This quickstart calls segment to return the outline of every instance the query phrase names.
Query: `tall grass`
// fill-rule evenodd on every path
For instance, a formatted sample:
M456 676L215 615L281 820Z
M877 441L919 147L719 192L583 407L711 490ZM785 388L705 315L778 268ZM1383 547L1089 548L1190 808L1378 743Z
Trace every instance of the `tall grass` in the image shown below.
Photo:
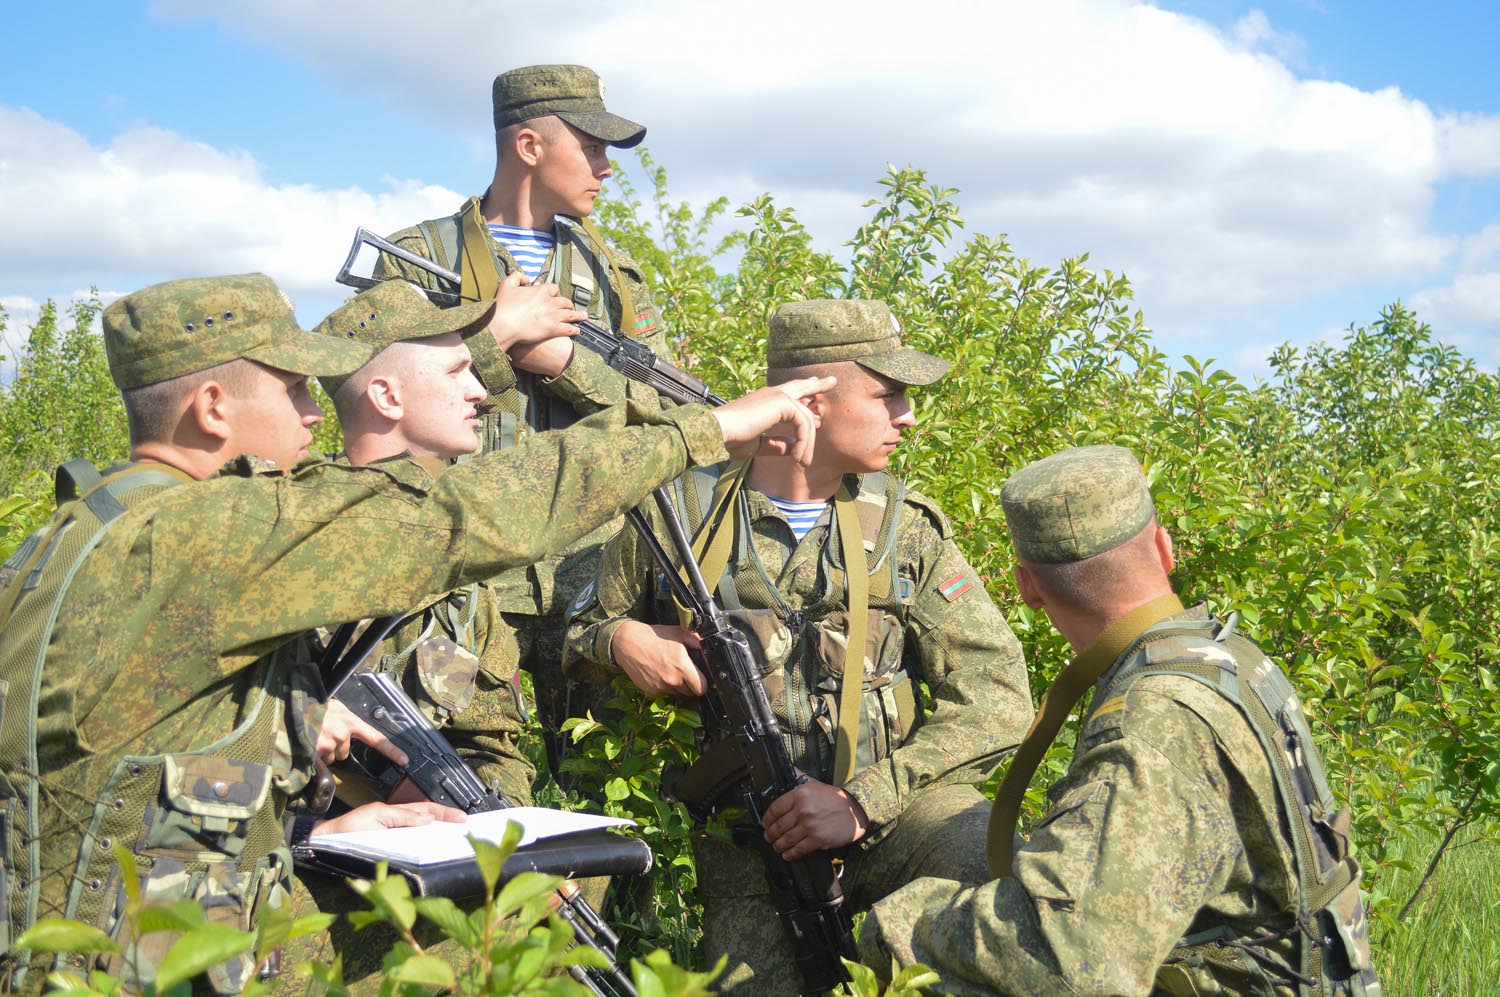
M1375 955L1385 993L1391 997L1478 997L1500 994L1500 837L1468 831L1460 833L1405 920L1377 937ZM1404 902L1416 887L1438 836L1411 838L1398 854L1412 869L1390 868L1380 885L1387 894Z

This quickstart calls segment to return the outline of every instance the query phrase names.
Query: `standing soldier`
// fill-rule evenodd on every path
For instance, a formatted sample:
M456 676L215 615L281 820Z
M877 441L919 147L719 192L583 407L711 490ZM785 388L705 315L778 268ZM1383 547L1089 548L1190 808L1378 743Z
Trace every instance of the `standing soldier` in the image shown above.
M2 972L5 986L40 993L53 957L16 952L14 941L41 917L70 916L118 936L125 897L115 846L131 850L147 901L199 900L222 922L252 928L261 902L284 903L290 859L284 826L288 799L306 784L313 757L341 754L348 731L323 731L317 676L299 634L319 626L404 611L440 594L533 560L607 521L692 463L718 461L791 419L799 439L771 446L806 454L813 422L791 392L827 390L824 381L790 385L709 411L698 406L638 413L651 424L621 427L607 416L432 476L408 460L361 468L305 458L321 414L308 392L307 375L351 373L369 359L369 346L301 332L285 295L263 274L166 282L126 296L104 310L103 333L111 372L125 399L133 464L101 474L75 461L59 477L64 503L48 528L24 542L0 572L0 799L4 900ZM308 832L463 816L424 802L404 809L372 803ZM543 374L559 370L570 345L538 338L525 361ZM209 972L212 987L232 993L246 985L251 967L236 959ZM467 316L433 311L434 333L455 330ZM91 958L77 953L61 957L61 966L83 970ZM511 334L491 323L488 332L505 349Z
M397 275L428 288L459 292L465 300L498 300L498 321L541 332L587 317L617 334L636 337L664 356L667 339L641 268L624 253L607 245L589 217L603 181L612 174L607 148L632 148L644 138L646 127L606 111L603 84L593 69L569 65L537 65L510 70L494 78L492 92L497 164L489 187L451 215L425 221L394 234L391 241L462 275L461 287L448 286L425 270L390 256L380 257L375 276ZM474 368L490 394L482 406L481 452L506 448L534 432L564 427L580 417L630 397L657 405L653 391L630 383L589 350L578 351L557 378L541 378L515 366L512 357L486 343L475 344ZM617 519L549 558L493 580L490 586L516 633L524 667L532 674L545 726L552 732L570 712L559 662L565 629L564 610L594 572L600 545L620 528ZM561 741L548 736L554 764Z
M1158 524L1146 481L1134 456L1120 447L1100 446L1068 450L1023 468L1005 484L1001 499L1020 562L1015 572L1023 600L1045 612L1078 654L1054 683L998 792L988 835L991 882L977 887L926 878L877 904L862 929L861 954L872 967L921 962L939 971L941 991L956 994L1139 994L1376 995L1381 991L1371 968L1357 864L1349 854L1349 811L1337 806L1293 688L1281 670L1227 620L1181 606L1167 578L1175 563L1171 538ZM1029 841L1018 846L1013 831L1026 784L1072 707L1091 685L1096 689L1068 773L1049 793L1052 807Z
M766 688L792 760L810 779L769 806L762 827L735 827L736 845L703 836L694 840L708 960L731 957L724 985L738 993L791 994L803 988L769 893L761 863L747 846L761 835L787 860L824 848L844 857L843 890L850 906L860 909L921 874L977 881L985 867L969 844L982 835L988 807L975 787L1019 740L1032 712L1020 647L952 537L949 521L936 505L885 470L904 430L916 424L906 389L938 381L949 364L901 345L894 317L879 301L806 301L779 306L770 319L767 381L773 384L817 374L837 375L838 385L808 403L821 420L818 444L809 467L774 458L709 467L679 480L676 493L715 595L758 654ZM690 654L696 639L678 624L673 602L641 540L628 530L606 546L596 585L575 603L569 653L624 673L647 694L703 694L706 681ZM708 754L680 780L679 793L697 813L740 798L732 792L702 799L692 786L725 784ZM846 648L860 648L857 663L846 668Z

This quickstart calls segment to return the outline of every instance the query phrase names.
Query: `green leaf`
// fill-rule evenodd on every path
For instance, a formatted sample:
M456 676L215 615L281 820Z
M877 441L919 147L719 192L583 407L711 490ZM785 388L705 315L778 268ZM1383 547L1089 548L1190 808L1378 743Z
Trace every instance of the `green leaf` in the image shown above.
M418 914L433 922L449 937L470 948L478 944L480 939L469 918L452 900L445 897L420 897L413 900Z
M250 951L255 941L254 935L221 923L208 923L192 929L176 940L163 958L156 974L156 984L159 992L170 989L237 955Z
M121 951L120 946L107 935L95 927L77 921L54 918L49 918L40 921L21 935L16 941L16 949L50 953L116 953Z
M436 956L424 954L415 954L407 957L389 978L400 983L414 984L446 988L452 988L456 982L452 966L445 960Z

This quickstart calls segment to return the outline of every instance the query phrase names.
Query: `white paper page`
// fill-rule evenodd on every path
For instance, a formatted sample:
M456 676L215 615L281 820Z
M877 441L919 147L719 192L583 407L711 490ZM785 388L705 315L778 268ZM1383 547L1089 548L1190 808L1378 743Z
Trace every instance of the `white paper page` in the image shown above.
M521 848L538 840L603 828L635 825L633 821L590 814L532 807L517 807L470 815L466 823L439 821L416 827L387 828L316 836L308 843L317 850L345 853L375 860L385 859L402 864L417 866L467 858L474 854L466 835L499 843L509 822L520 823L523 829Z

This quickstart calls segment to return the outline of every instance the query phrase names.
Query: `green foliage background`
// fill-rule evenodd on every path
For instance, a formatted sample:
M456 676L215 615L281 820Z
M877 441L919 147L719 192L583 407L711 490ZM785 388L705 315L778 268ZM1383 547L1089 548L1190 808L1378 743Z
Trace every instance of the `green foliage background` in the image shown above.
M1178 587L1185 597L1243 613L1243 628L1284 663L1298 687L1342 796L1351 804L1374 917L1373 935L1391 993L1466 992L1462 981L1396 966L1390 953L1406 953L1444 890L1421 885L1452 840L1490 849L1500 813L1500 704L1494 681L1500 638L1500 458L1496 377L1447 346L1399 302L1351 326L1340 342L1276 350L1268 380L1245 383L1206 358L1169 359L1157 350L1125 278L1079 258L1040 267L1019 256L1003 237L965 234L953 191L930 182L921 170L890 168L880 180L866 221L850 238L847 263L817 251L793 210L763 196L736 210L722 198L701 211L670 199L665 170L642 151L638 167L596 214L609 235L648 270L683 361L725 395L760 383L766 316L779 302L814 296L883 298L902 319L909 343L954 360L953 373L917 398L919 424L901 453L901 469L950 513L961 544L1025 646L1038 698L1069 655L1063 641L1015 597L998 490L1013 469L1065 446L1108 441L1128 446L1141 457L1179 554ZM0 390L0 557L45 517L50 467L74 455L107 462L125 454L123 416L90 326L100 307L96 298L70 308L66 330L50 304L33 327L14 382ZM569 774L600 807L639 820L659 857L656 879L618 892L614 913L641 949L662 945L683 965L695 958L696 914L685 814L658 791L662 760L683 756L694 719L680 704L646 703L622 688L619 721L579 724ZM1066 732L1033 783L1029 817L1039 815L1042 789L1067 766ZM1423 943L1423 967L1460 965Z

